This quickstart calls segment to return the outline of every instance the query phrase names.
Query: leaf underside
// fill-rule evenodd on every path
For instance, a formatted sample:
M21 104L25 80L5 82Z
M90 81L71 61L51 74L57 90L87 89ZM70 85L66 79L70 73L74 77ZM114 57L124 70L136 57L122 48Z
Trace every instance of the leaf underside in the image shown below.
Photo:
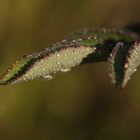
M8 69L6 73L1 76L0 80L0 84L3 85L12 84L26 81L37 78L44 78L51 79L52 76L58 72L66 72L72 69L73 67L85 64L96 62L107 61L109 60L110 64L111 73L110 73L113 83L118 87L124 87L131 76L136 70L136 69L140 63L140 46L139 42L135 43L139 38L136 34L128 32L118 31L114 29L106 29L83 29L71 34L61 41L51 45L44 50L38 53L34 53L26 56L15 62L10 69Z

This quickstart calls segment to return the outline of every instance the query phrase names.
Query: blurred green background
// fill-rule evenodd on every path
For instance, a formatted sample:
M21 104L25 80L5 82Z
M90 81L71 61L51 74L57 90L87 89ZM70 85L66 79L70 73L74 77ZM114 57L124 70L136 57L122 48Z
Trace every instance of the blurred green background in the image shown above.
M0 140L140 140L140 134L140 68L129 82L125 89L121 90L115 88L110 84L110 80L108 76L108 64L100 63L102 64L91 64L76 68L72 71L66 74L57 76L57 78L51 81L45 81L40 79L17 85L7 86L0 86ZM113 27L120 28L134 22L140 22L140 0L66 0L0 0L0 71L2 74L8 66L23 55L32 52L42 50L50 44L63 39L68 33L84 27Z

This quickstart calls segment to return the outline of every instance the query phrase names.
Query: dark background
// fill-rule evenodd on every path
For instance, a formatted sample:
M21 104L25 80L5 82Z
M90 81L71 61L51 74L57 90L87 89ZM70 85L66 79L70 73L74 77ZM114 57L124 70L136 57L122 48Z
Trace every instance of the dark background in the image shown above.
M57 76L57 78L51 81L45 81L40 79L21 84L10 86L0 86L0 140L140 140L140 93L140 68L132 77L132 79L125 88L121 90L117 89L111 84L108 75L108 64L98 63L75 68L74 70L66 74ZM84 27L110 27L121 28L132 23L140 22L140 0L0 0L0 71L2 74L8 66L23 55L32 52L42 50L50 44L63 39L68 33Z

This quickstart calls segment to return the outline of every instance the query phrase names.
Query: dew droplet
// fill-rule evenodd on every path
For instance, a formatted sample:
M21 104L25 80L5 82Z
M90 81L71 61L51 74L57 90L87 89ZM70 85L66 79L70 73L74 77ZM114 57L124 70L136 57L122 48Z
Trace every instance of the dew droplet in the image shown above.
M52 80L54 78L50 75L45 75L41 77L43 77L43 78L48 80Z
M70 71L72 69L65 69L67 68L63 69L65 68L61 69L61 72L65 72L63 73Z

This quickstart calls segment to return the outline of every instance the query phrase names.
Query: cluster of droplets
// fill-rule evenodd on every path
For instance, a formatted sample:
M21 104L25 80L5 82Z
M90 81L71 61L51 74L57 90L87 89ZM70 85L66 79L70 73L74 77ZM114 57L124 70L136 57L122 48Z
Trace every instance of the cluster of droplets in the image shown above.
M29 70L23 75L14 81L13 83L15 83L31 80L35 78L39 78L42 77L46 79L52 79L53 75L57 72L66 72L72 70L70 69L78 65L82 62L82 59L86 57L88 55L94 52L95 50L95 48L87 47L79 46L81 47L72 47L60 50L55 52L56 53L49 54L49 56L46 56L35 62Z

